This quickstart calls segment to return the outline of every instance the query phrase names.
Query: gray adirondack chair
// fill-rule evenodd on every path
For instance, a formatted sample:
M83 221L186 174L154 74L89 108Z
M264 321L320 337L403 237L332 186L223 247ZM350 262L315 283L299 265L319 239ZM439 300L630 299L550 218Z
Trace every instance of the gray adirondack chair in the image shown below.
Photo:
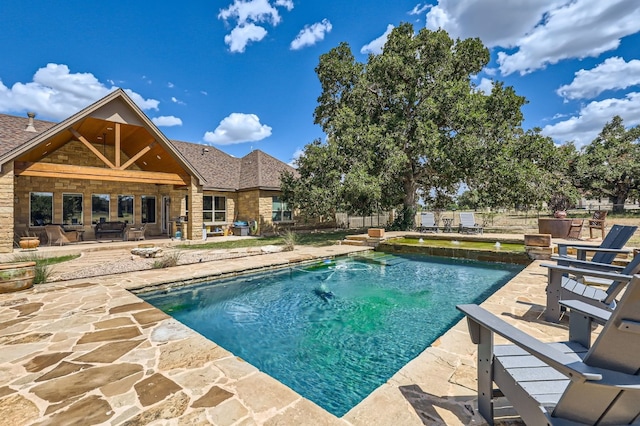
M420 229L419 227L420 232L438 232L438 227L435 221L435 217L434 213L426 212L422 213L421 212Z
M627 283L631 280L633 275L640 272L640 255L636 255L625 267L621 266L574 260L564 260L568 265L541 264L548 269L547 302L545 313L545 320L552 322L558 322L560 318L562 309L560 305L560 300L580 300L588 304L604 309L615 309L616 299ZM606 290L587 283L595 283L606 286Z
M460 221L459 228L459 232L464 233L478 233L483 234L483 227L476 223L473 212L460 212L459 215Z
M640 316L640 276L635 275L614 311L610 313L588 305L580 313L584 315L599 316L607 321L598 337L590 348L577 341L550 343L541 342L476 305L459 305L458 309L467 315L469 331L473 342L478 345L478 406L480 412L491 425L494 421L493 399L503 393L527 425L606 425L639 424L640 410ZM493 346L493 334L498 334L514 344ZM574 307L581 308L579 301L571 301ZM498 389L494 394L494 382Z
M633 235L637 229L637 226L617 225L613 225L611 229L603 240L599 246L561 243L558 244L558 258L571 258L567 253L569 248L574 248L577 252L576 260L586 260L586 255L589 251L595 253L590 260L597 263L612 263L616 256L621 253L629 253L629 250L624 250L623 247Z

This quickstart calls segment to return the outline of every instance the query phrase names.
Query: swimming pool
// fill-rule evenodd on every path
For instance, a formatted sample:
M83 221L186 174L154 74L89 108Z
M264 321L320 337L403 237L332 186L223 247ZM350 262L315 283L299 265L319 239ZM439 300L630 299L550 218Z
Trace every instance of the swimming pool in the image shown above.
M401 256L383 254L370 257L355 257L323 262L301 268L294 268L262 274L202 284L170 291L141 294L142 298L283 383L335 415L340 417L414 358L462 317L454 308L457 303L480 303L521 270L524 266L411 255Z

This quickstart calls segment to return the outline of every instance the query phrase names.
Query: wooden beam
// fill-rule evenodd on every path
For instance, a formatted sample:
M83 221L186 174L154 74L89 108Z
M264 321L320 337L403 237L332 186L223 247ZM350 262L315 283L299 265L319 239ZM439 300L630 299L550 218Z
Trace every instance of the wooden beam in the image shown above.
M117 122L115 124L115 167L118 168L120 167L121 157L121 124Z
M128 170L108 169L95 167L75 166L62 164L44 163L15 162L14 173L17 176L32 176L45 177L57 179L74 179L139 183L158 184L181 185L187 185L191 179L187 176L171 173Z
M123 170L127 169L127 168L141 157L148 152L155 146L156 142L157 141L155 141L151 143L151 144L144 148L135 155L129 159L126 163L119 167L119 170Z
M89 149L102 161L109 167L112 169L115 169L115 166L101 153L90 143L80 134L73 128L71 126L68 130L82 143Z

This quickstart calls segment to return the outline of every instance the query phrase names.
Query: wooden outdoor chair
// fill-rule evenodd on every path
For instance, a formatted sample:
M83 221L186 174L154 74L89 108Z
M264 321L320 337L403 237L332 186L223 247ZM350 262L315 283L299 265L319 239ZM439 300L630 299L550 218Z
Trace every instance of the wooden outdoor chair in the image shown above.
M605 235L605 220L608 212L603 210L599 210L594 212L592 217L588 223L590 238L593 238L593 230L598 228L601 232L601 238L604 239Z

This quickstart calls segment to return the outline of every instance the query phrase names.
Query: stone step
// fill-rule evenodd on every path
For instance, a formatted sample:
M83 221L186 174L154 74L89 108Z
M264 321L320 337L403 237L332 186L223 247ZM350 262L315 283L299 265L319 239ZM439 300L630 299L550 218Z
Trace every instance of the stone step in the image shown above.
M359 246L366 246L366 238L365 240L347 239L343 239L341 243L342 245Z

